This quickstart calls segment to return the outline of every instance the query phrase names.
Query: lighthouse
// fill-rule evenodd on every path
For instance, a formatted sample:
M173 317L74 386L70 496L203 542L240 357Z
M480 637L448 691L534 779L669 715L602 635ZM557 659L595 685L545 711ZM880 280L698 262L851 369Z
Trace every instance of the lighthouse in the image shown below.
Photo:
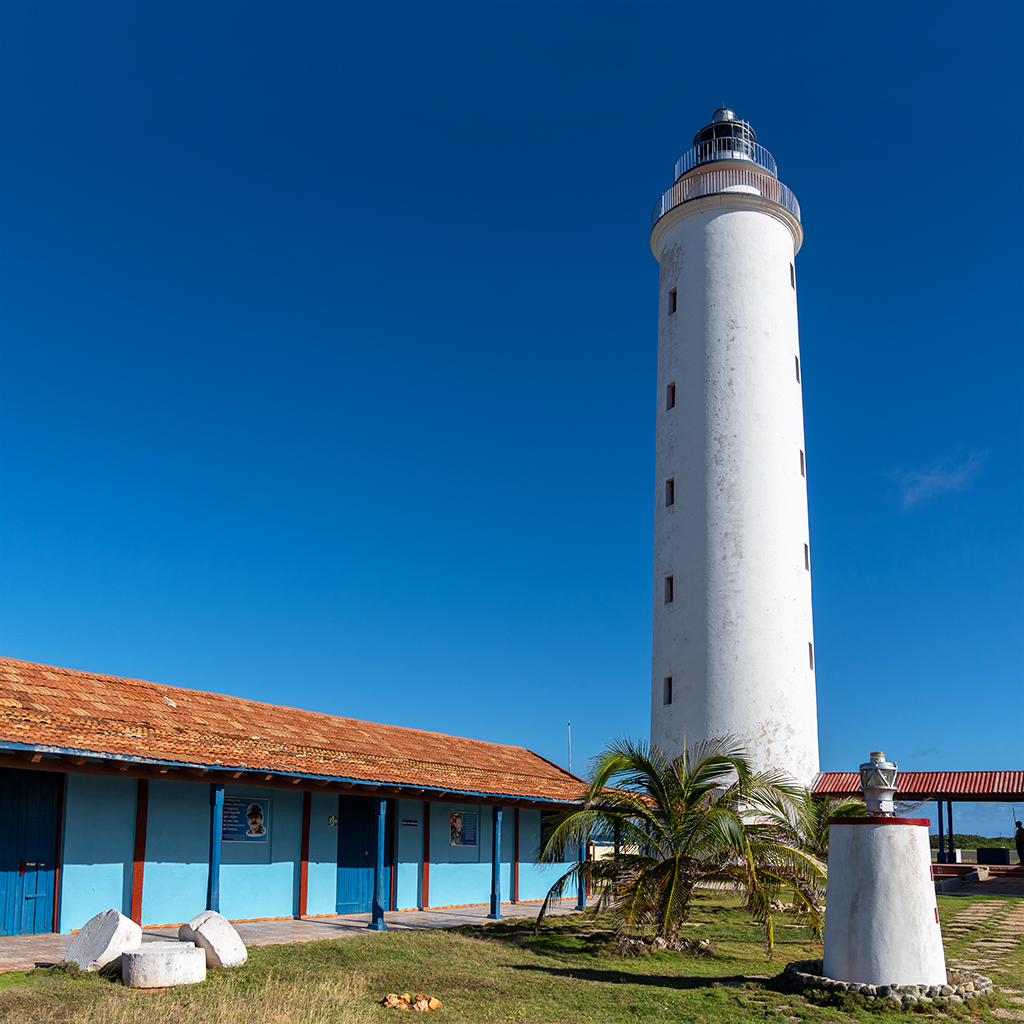
M660 268L657 400L651 741L672 756L700 740L732 735L742 744L757 769L778 769L807 786L818 770L818 756L809 541L795 258L803 237L797 198L778 178L775 162L748 124L728 109L719 109L675 165L674 183L654 207L651 246Z

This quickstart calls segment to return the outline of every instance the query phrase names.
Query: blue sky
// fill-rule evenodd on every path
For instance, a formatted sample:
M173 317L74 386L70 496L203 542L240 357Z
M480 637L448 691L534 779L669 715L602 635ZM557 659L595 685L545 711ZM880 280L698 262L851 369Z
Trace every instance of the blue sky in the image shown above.
M723 102L751 122L802 205L806 238L798 264L822 768L853 769L879 744L905 768L1021 768L1022 677L1021 165L1019 42L1024 10L1018 3L694 4L630 3L6 2L2 8L2 537L1 649L10 656L523 745L564 764L569 718L577 771L612 737L648 735L657 265L649 250L650 211L695 132Z

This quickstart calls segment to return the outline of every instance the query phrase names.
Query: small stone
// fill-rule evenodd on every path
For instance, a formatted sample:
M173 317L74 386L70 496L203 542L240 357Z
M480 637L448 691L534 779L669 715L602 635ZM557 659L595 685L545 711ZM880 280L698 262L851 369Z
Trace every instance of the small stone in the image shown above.
M207 968L226 968L244 965L247 960L247 951L244 943L238 933L226 918L215 911L206 910L179 927L178 934L180 940L194 943L205 952Z
M442 1001L434 997L430 997L428 1001L429 1009L431 1010L435 1010L439 1009L442 1005Z
M954 993L954 989L949 985L947 984L940 987L940 994L944 996L948 996Z
M113 969L119 966L119 959L125 950L141 946L142 930L140 926L116 910L110 909L92 917L73 938L67 950L64 961L77 963L83 971L98 971L108 966Z

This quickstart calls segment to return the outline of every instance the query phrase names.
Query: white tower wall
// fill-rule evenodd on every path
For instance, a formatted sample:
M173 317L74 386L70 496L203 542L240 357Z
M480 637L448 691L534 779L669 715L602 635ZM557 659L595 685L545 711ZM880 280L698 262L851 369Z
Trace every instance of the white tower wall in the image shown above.
M757 768L778 768L807 785L818 770L810 572L807 559L808 527L794 258L803 236L793 213L748 186L690 199L668 210L655 224L651 247L661 263L655 506L654 626L651 741L673 755L695 741L730 734L743 743ZM748 164L716 162L714 173ZM670 384L675 384L674 408L667 408ZM672 601L667 600L665 577L672 576ZM667 504L668 480L674 481L673 504ZM700 166L683 179L701 176Z
M935 892L930 869L931 859L927 819L868 818L830 825L828 894L824 925L823 974L831 979L875 985L946 985L947 977Z

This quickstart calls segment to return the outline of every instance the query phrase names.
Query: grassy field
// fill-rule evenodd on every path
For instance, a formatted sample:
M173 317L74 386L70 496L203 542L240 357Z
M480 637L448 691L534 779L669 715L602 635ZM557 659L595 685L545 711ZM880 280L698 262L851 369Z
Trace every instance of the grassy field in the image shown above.
M96 975L75 977L54 969L0 974L0 1023L65 1022L69 1024L235 1024L316 1024L387 1021L402 1013L375 1005L388 992L435 995L444 1002L436 1020L534 1022L670 1022L847 1021L889 1016L894 1012L850 998L817 1000L785 993L777 977L787 962L820 955L821 947L797 917L787 914L777 916L775 959L767 962L759 935L733 898L718 894L699 898L687 935L713 940L717 953L696 957L666 952L624 959L615 954L614 935L607 922L583 915L555 918L536 935L521 920L484 927L437 931L375 933L332 941L253 948L245 968L210 973L205 985L155 992L134 991ZM1018 937L1017 947L1002 959L1005 973L992 973L998 985L1009 990L984 1005L948 1006L926 1016L966 1020L1024 1020L1024 1002L1016 1002L1024 988L1024 950ZM1004 916L1018 900L938 897L944 925L973 904L997 904L992 912L948 939L949 957L970 956L979 939L1005 934Z

